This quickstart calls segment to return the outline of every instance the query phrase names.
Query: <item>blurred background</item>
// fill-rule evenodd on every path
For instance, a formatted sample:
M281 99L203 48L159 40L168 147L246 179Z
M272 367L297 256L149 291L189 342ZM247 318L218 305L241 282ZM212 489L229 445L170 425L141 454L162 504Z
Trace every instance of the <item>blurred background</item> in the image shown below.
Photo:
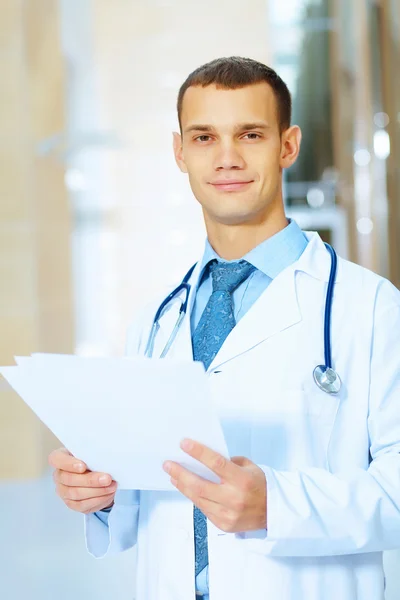
M294 121L303 128L303 149L297 164L284 174L287 211L304 229L317 230L341 255L378 272L400 287L400 143L400 0L202 0L2 0L0 22L0 65L2 81L0 115L0 365L14 364L13 356L41 352L72 353L83 355L122 355L126 329L137 309L163 288L169 289L198 257L204 242L201 212L172 156L172 131L178 129L175 106L178 88L194 68L218 56L241 55L263 61L277 70L293 93ZM18 397L0 379L0 567L1 597L8 600L133 599L134 551L99 562L85 553L82 516L67 510L56 496L46 456L59 444ZM399 599L400 552L385 555L388 600ZM136 258L145 253L149 260L145 266Z

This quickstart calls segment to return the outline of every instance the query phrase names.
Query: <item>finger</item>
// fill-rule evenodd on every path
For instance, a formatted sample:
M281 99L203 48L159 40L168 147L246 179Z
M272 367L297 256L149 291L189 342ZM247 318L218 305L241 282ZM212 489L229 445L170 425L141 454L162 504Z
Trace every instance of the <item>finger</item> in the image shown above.
M66 486L62 484L58 484L56 489L58 496L64 500L81 501L98 498L102 498L111 494L115 494L117 488L117 484L113 484L105 488L94 488L76 487L72 487Z
M244 468L249 467L255 463L252 463L248 458L241 456L234 456L236 457L231 457L231 462L232 462L238 466Z
M77 487L100 488L109 486L113 482L111 475L103 473L94 472L88 471L83 474L76 474L67 472L63 470L58 469L53 473L53 478L55 482L71 487Z
M87 470L87 466L81 460L77 459L65 448L59 448L61 449L54 450L49 456L48 460L49 464L57 469L60 469L72 473L83 473Z
M192 440L186 439L181 442L181 448L188 454L209 468L223 480L231 482L235 482L242 479L242 473L241 468L223 456L204 445Z
M112 503L114 498L114 494L110 494L110 495L99 498L89 499L78 501L70 500L66 500L65 503L69 508L78 512L86 514L90 514L101 510L106 507Z
M196 491L192 488L185 488L179 481L175 481L173 484L179 492L180 492L193 503L196 507L200 509L203 513L207 517L212 514L217 514L221 506L222 505L213 500L197 495Z
M223 497L223 491L220 485L211 482L195 474L176 463L168 461L164 465L164 470L170 474L172 484L186 496L196 500L196 502L201 498L218 502L222 501Z
M240 531L237 527L237 516L234 510L230 508L223 503L216 502L212 500L203 497L199 497L194 494L191 488L184 488L179 481L172 480L173 485L186 497L193 502L210 521L217 527L223 531L228 532Z
M236 515L229 510L221 506L217 506L216 510L211 510L207 517L217 528L227 533L235 533L240 531L242 529L238 523Z

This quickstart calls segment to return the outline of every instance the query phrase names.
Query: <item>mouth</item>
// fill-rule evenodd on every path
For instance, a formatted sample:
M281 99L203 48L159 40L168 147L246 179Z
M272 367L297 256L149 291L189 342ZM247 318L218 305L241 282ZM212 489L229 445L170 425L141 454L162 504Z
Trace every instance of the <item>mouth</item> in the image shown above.
M240 191L244 189L252 183L253 183L253 180L248 181L230 180L232 181L225 180L227 181L215 182L210 182L213 187L218 191Z

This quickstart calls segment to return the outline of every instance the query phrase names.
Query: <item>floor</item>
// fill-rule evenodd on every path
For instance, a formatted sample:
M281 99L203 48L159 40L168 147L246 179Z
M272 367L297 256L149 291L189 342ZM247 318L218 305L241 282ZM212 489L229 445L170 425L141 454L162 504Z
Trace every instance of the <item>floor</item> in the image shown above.
M93 559L86 551L83 535L83 517L66 508L54 492L54 484L50 472L38 481L0 483L0 600L134 600L134 579L133 568L135 555L133 550L102 560ZM400 551L393 551L385 554L387 582L386 600L400 600Z
M83 516L66 508L55 493L50 470L48 475L37 481L0 483L0 600L133 600L134 594L133 570L134 560L134 549L104 560L95 560L86 551L83 535Z

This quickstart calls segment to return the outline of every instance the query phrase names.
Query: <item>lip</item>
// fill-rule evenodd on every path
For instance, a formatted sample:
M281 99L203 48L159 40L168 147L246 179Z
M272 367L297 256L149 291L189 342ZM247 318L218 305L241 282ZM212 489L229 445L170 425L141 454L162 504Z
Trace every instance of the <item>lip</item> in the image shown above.
M221 191L236 191L241 190L253 182L253 180L248 181L234 180L224 180L226 181L215 182L211 182L214 188Z

